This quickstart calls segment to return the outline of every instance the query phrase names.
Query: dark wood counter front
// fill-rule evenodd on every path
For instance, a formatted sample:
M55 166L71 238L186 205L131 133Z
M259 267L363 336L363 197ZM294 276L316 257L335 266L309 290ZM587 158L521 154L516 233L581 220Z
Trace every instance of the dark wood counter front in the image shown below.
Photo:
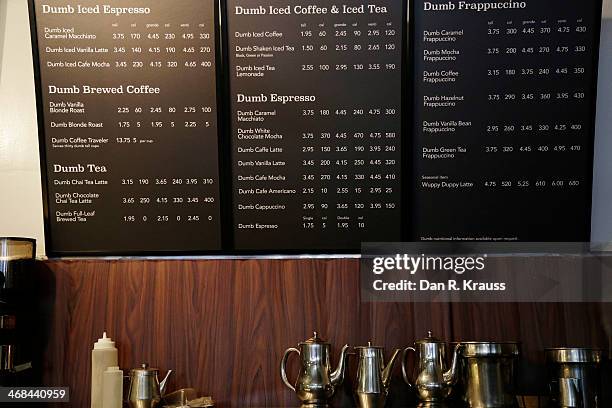
M360 303L359 262L353 259L305 259L301 260L53 260L38 263L38 272L46 276L49 308L47 342L44 365L44 384L70 386L71 406L81 408L89 406L91 347L104 330L118 343L120 367L128 369L147 361L162 371L175 370L168 389L191 386L214 398L218 407L271 407L296 406L296 398L280 381L279 362L284 350L311 336L314 329L332 343L334 364L342 344L360 345L370 340L389 349L407 346L431 330L439 337L451 340L520 340L528 364L541 362L543 347L558 345L597 346L609 349L604 326L610 326L610 306L587 304L458 304ZM400 369L396 367L397 387L392 399L397 406L408 404L407 390L399 385ZM334 406L351 406L349 380ZM354 375L355 363L352 359L347 380Z

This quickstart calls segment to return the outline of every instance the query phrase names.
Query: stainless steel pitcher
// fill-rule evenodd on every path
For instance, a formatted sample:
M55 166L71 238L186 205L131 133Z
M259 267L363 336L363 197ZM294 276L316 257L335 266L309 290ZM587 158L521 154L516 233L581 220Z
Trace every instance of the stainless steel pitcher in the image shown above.
M169 370L160 384L158 377L159 370L155 368L151 368L145 363L139 368L131 370L129 376L130 380L127 398L130 408L155 408L159 403L163 394L164 394L167 381L173 370Z
M361 408L383 408L388 394L392 371L397 357L401 350L397 348L388 362L385 367L384 360L384 348L373 346L369 341L367 346L355 347L358 357L357 380L355 391L357 405Z
M462 346L459 344L456 345L450 369L447 366L446 343L434 337L429 330L427 338L415 342L416 348L408 347L404 350L402 362L402 371L405 382L409 385L416 388L417 395L422 402L429 403L441 403L448 399L454 386L457 381L457 359L459 351ZM416 378L413 384L410 380L406 368L406 358L409 351L417 352Z
M462 399L472 408L513 408L517 407L515 384L516 364L520 354L518 342L461 342L462 346L461 353L461 369L460 384Z
M599 366L601 361L602 352L598 349L580 348L554 348L545 350L546 359L549 370L549 383L551 402L551 407L560 408L599 408L600 378Z
M318 337L316 330L313 337L303 342L299 343L298 348L290 348L285 351L280 365L281 379L286 386L297 394L303 406L327 406L334 394L337 387L343 383L345 371L345 362L349 346L344 344L336 369L332 371L330 360L330 344ZM299 373L294 386L287 378L286 367L288 358L291 353L296 353L301 357Z

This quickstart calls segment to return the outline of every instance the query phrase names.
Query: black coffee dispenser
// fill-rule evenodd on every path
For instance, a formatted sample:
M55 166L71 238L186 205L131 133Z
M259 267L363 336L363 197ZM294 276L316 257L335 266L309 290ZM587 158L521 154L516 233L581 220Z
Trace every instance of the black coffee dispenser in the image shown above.
M31 238L0 238L0 386L26 385L27 373L31 367L31 351L26 340L30 317L30 297L36 245L36 241Z

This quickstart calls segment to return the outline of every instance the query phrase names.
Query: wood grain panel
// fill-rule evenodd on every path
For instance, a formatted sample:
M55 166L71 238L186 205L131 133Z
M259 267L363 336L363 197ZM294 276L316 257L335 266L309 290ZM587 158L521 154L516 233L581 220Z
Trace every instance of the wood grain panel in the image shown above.
M313 329L333 344L332 363L336 364L342 344L363 345L369 340L386 347L388 357L392 349L410 345L431 330L442 339L460 339L521 340L529 358L539 358L543 347L570 342L608 347L608 337L604 332L602 305L522 304L365 303L360 302L358 259L241 260L100 260L58 260L39 263L39 274L44 276L49 295L49 326L46 333L48 340L44 363L44 383L51 385L65 385L71 388L71 407L89 407L90 349L104 330L116 341L120 352L120 365L125 369L147 362L163 370L176 370L168 387L191 386L215 398L219 407L289 407L298 405L295 396L279 380L279 361L284 350L312 336ZM335 407L353 407L351 389L357 360L351 355L347 380L334 402ZM406 407L412 398L400 379L400 371L397 367L390 403L392 407ZM296 365L294 360L291 365L291 378L295 377Z
M285 349L312 336L314 329L334 345L332 361L336 362L343 343L361 342L360 335L369 331L369 317L359 298L358 262L354 260L265 261L261 260L211 261L133 260L129 261L84 260L80 261L49 261L44 266L55 279L53 324L45 364L45 382L70 385L73 392L71 405L77 407L88 406L90 350L94 341L105 329L116 342L120 351L120 365L125 368L147 362L164 370L171 368L175 370L169 387L192 386L215 397L220 406L295 406L295 396L279 382L279 361Z

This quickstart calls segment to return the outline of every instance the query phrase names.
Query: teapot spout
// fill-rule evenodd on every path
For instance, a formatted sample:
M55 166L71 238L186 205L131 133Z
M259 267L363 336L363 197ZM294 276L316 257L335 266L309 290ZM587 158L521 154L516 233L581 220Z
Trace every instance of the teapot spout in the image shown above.
M460 353L463 348L462 344L457 344L454 351L451 368L446 372L445 372L443 376L444 378L444 382L449 385L453 385L457 382L458 378L458 361Z
M382 372L382 380L384 388L388 388L390 384L392 371L393 371L393 368L398 356L401 351L400 349L396 349L385 367Z
M346 365L347 350L349 349L349 345L347 344L342 348L338 364L336 370L331 373L330 380L333 386L335 387L341 384L344 380L345 371Z
M160 383L160 395L162 396L164 395L166 390L167 382L169 378L172 373L172 370L168 370L168 371L164 378Z

